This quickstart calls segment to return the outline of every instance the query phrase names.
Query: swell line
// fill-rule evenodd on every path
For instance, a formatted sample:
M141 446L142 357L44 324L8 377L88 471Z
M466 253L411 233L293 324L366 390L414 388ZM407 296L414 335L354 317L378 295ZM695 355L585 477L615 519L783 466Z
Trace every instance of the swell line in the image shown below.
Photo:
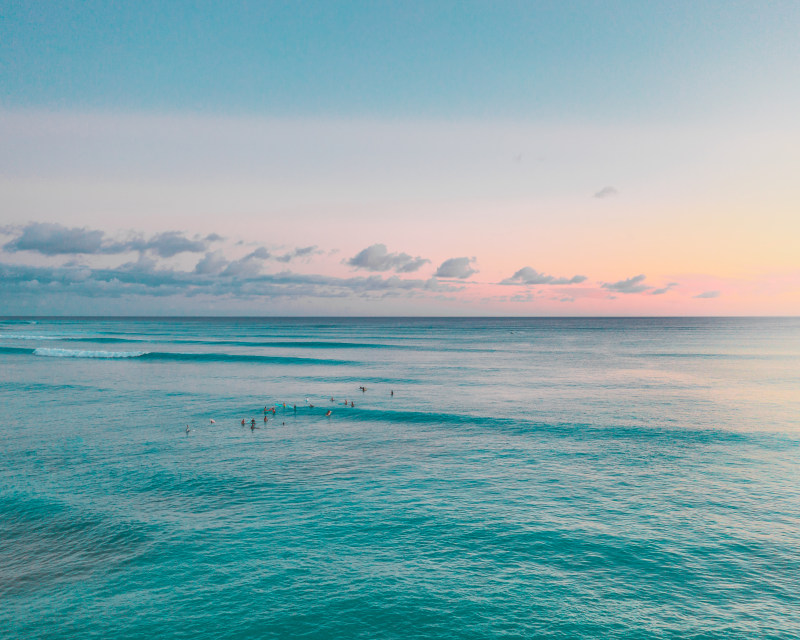
M105 351L39 348L10 347L0 346L0 353L23 355L32 355L42 357L66 358L107 359L135 359L159 361L188 362L226 362L276 364L289 365L293 364L302 365L323 365L330 366L353 365L360 364L355 361L332 359L289 356L277 356L246 354L208 353L160 352L134 351Z
M586 423L559 423L494 416L431 411L397 410L376 409L359 407L355 410L340 410L335 413L346 415L346 420L377 423L430 425L435 426L452 426L483 429L495 429L517 434L568 437L578 440L606 440L609 436L625 439L644 439L651 440L664 439L669 441L706 442L747 441L761 436L713 429L689 428L679 429L655 426L642 427L617 425L601 427Z
M275 356L244 354L207 353L150 352L142 355L142 359L149 360L183 361L198 362L229 362L281 364L328 365L334 366L345 365L358 365L358 362L345 360L286 356Z

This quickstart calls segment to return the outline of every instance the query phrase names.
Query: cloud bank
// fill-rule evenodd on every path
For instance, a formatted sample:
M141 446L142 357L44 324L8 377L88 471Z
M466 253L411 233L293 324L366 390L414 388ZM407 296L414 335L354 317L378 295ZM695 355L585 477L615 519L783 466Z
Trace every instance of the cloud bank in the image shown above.
M377 276L342 278L330 276L301 274L285 271L275 274L262 274L250 267L247 259L232 262L220 271L216 266L213 274L203 268L187 271L157 268L152 260L146 259L111 269L95 269L79 265L55 267L38 267L0 263L0 293L3 297L30 294L66 294L91 298L104 297L122 297L132 295L165 296L179 295L186 296L204 295L243 298L306 297L337 297L354 295L389 294L419 294L425 292L452 292L460 289L434 279L403 279L396 276L385 277Z
M41 256L66 258L60 266L40 266L0 263L0 301L45 300L87 298L124 299L175 297L184 299L201 296L232 300L266 300L278 298L331 298L442 295L463 288L434 279L409 279L396 276L341 277L297 273L287 270L276 273L264 273L267 262L286 263L296 260L306 261L323 252L314 245L295 248L276 254L261 245L239 258L229 258L222 248L214 248L213 244L225 240L217 234L192 237L175 230L147 236L133 231L123 238L111 237L103 231L86 228L72 228L50 223L31 223L21 227L3 227L0 232L13 236L3 247L8 253L27 252ZM383 245L373 245L349 261L365 269L403 272L415 271L428 260L402 253L389 253ZM184 253L203 253L193 267L171 265L162 260ZM137 258L114 267L107 266L107 257L131 252L138 253ZM240 241L233 248L244 246Z
M479 282L468 280L476 272L476 257L454 257L443 261L429 278L402 277L431 262L427 259L402 252L389 252L385 244L372 244L348 259L331 264L333 252L320 250L316 245L277 250L212 234L203 236L173 230L148 235L137 231L113 235L95 229L34 222L23 225L0 227L0 234L11 237L3 246L6 263L0 258L0 304L9 313L13 309L52 309L65 301L107 298L133 309L148 296L154 301L174 295L175 301L149 303L176 309L193 297L196 304L207 304L215 297L226 309L237 300L250 301L259 306L262 301L283 298L288 307L297 308L291 300L319 299L324 306L326 299L339 298L343 309L361 297L370 306L375 299L402 295L397 304L408 305L406 298L416 298L427 307L433 300L473 304L481 294L485 304L528 303L536 310L549 301L571 302L580 299L615 300L618 294L647 294L658 297L678 286L677 281L658 287L647 284L644 273L622 280L577 286L587 281L586 275L553 276L526 265L499 282ZM332 267L339 276L298 273L283 266L278 274L268 272L296 260L306 264L318 255L323 255L321 269ZM505 296L486 288L517 284L517 295ZM342 264L352 268L381 273L348 278ZM720 290L698 292L693 298L708 299L720 297ZM536 286L553 286L546 296L536 295ZM84 302L69 302L72 309L80 309Z
M171 257L184 252L204 252L211 243L221 240L220 236L213 234L204 238L190 238L178 231L163 232L147 238L139 233L124 240L114 240L106 236L105 232L83 228L69 228L56 223L34 223L24 226L17 237L4 245L3 250L10 252L30 251L48 256L67 255L106 255L149 251L161 257Z

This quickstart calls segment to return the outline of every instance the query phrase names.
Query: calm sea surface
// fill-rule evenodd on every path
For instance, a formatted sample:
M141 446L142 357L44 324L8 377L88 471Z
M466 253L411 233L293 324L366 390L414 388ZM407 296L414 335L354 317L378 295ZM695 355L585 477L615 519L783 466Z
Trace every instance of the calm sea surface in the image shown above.
M800 638L800 319L0 319L0 638Z

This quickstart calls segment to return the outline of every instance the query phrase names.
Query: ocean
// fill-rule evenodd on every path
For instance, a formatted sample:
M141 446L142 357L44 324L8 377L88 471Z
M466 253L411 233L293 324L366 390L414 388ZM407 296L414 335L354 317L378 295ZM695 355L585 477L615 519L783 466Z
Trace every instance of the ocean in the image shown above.
M0 638L304 638L323 639L466 638L800 638L800 318L586 318L576 319L412 318L0 318Z

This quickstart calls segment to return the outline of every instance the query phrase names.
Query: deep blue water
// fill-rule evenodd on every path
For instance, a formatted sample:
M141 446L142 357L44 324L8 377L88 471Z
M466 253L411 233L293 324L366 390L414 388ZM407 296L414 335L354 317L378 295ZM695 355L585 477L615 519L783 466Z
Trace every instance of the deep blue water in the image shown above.
M35 319L0 319L0 638L800 638L800 319ZM264 405L277 407L264 424Z

